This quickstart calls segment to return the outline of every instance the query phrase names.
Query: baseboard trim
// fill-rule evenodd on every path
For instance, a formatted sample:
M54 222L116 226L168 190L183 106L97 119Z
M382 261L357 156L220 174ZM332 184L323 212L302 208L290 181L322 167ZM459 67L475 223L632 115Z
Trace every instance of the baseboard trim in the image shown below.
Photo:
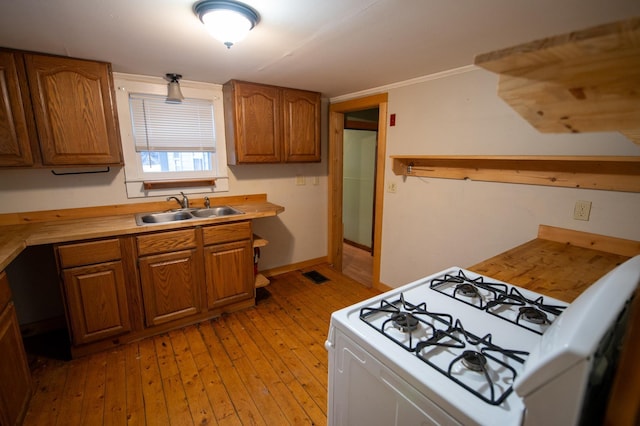
M20 325L20 330L23 337L30 337L38 335L43 334L50 331L62 329L66 329L67 327L66 320L64 316L58 316L26 324Z
M394 288L385 284L381 282L379 282L373 284L373 288L377 290L382 292L386 292L394 289Z
M328 263L328 256L317 258L291 264L275 268L259 271L267 277L271 277L279 275L301 269L307 268L316 265L324 263Z

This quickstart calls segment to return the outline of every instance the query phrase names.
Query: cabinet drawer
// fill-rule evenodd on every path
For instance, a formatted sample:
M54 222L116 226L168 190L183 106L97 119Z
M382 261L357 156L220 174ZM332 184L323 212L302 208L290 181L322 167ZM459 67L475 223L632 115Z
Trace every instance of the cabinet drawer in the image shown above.
M203 228L203 235L204 245L208 245L250 239L252 234L251 229L251 222L240 222L231 224L207 227Z
M87 265L117 260L121 259L120 243L118 239L105 240L65 245L58 247L58 251L61 267L64 268Z
M174 231L138 236L137 239L138 255L141 256L180 250L195 248L197 243L194 229L190 229L186 230Z
M0 272L0 313L11 299L11 293L7 276L5 272Z

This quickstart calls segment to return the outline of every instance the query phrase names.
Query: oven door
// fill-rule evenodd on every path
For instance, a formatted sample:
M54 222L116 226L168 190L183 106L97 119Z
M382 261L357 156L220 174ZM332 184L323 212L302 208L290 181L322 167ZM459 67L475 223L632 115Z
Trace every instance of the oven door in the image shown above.
M374 425L456 425L460 424L381 362L336 328L331 328L330 338L325 345L329 353L328 426Z

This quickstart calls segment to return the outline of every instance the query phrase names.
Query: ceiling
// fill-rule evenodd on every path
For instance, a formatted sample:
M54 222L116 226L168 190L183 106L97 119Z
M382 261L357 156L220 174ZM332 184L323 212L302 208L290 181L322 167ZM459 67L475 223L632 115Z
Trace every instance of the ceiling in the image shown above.
M223 83L232 78L317 91L330 98L365 90L472 64L475 55L529 41L640 15L640 1L636 0L247 0L243 1L259 12L261 19L245 40L228 49L209 35L192 11L194 0L1 0L0 46L111 62L115 72L160 76L170 72L182 74L185 80Z

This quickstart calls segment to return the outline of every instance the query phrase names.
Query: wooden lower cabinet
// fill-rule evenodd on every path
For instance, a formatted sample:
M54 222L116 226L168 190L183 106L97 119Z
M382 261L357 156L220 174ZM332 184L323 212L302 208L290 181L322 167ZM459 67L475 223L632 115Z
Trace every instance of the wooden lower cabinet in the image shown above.
M143 233L136 235L60 244L56 246L56 254L61 275L63 293L72 340L72 356L79 356L105 349L192 323L209 319L226 311L252 306L255 302L255 281L253 265L253 241L250 220L216 225Z
M121 241L117 238L74 243L57 246L57 257L61 270L63 281L63 291L73 345L81 345L124 334L131 330L127 289L129 281L126 276L122 260Z
M21 424L27 409L32 393L32 385L30 373L16 314L14 305L11 301L8 281L5 273L1 271L0 276L0 425L12 425Z
M139 260L140 276L146 325L151 326L158 325L200 313L200 295L199 288L201 282L197 258L198 250L193 249L142 257Z
M77 345L88 343L125 333L131 330L126 291L126 282L121 260L94 265L65 269L63 272L65 293L73 343Z
M247 299L253 298L255 293L255 286L253 266L253 249L250 239L228 243L209 246L204 247L207 299L207 305L209 309L213 309L228 304Z

